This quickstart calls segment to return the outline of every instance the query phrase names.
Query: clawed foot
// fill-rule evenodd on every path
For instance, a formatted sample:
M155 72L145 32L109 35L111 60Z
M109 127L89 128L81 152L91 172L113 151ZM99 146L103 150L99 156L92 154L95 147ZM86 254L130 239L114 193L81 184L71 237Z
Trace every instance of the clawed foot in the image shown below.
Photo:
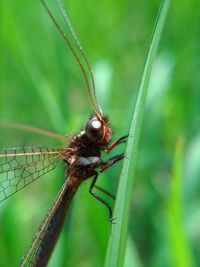
M116 224L116 219L118 218L111 218L109 219L111 224Z

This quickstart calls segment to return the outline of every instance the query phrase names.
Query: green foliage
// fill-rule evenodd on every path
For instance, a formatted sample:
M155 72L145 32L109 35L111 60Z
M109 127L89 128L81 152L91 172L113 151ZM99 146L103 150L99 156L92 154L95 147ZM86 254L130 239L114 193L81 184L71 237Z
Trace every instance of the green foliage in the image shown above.
M147 93L149 85L150 77L158 46L167 14L169 6L169 1L164 0L161 4L160 9L156 21L151 41L150 41L148 54L146 60L142 77L139 89L137 96L135 108L132 113L132 118L129 133L129 137L127 143L127 147L125 153L125 157L120 179L116 202L115 207L115 212L114 216L118 219L116 226L113 226L110 238L105 266L109 267L113 266L122 266L124 262L124 257L126 246L127 240L128 224L132 194L134 177L135 173L136 163L138 152L138 148L139 138L141 130L143 117L146 101Z
M199 254L200 197L199 166L200 141L199 134L199 101L200 97L198 68L200 43L199 34L200 4L195 1L172 1L154 67L144 117L135 174L132 203L130 212L129 235L125 263L127 267L134 265L156 267L182 267L183 257L187 263L187 267L197 266L200 261ZM77 133L83 126L91 112L83 80L79 68L38 1L9 1L1 1L0 19L0 117L6 119L36 126L63 134ZM78 36L92 65L97 83L97 93L113 128L113 139L126 134L130 125L133 103L132 99L136 96L140 81L153 27L160 3L159 1L138 1L126 0L79 1L69 0L64 2ZM88 194L89 181L80 188L73 202L72 208L49 266L103 267L110 231L107 211ZM16 266L57 192L63 179L63 168L61 164L56 171L40 179L8 200L0 204L0 266ZM20 131L1 128L0 133L0 147L27 146L64 146L55 140ZM100 177L99 184L114 193L118 183L119 173L123 165L119 164ZM55 4L47 0L57 19L62 25L62 20ZM114 151L113 156L125 150L122 145ZM180 140L180 136L185 140L183 145Z

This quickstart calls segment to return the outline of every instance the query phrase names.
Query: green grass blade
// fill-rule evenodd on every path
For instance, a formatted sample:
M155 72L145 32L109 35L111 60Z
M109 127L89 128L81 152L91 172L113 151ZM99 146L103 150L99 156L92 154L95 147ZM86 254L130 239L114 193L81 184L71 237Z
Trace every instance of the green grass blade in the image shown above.
M116 202L115 207L114 215L117 219L117 222L112 228L106 256L105 267L119 267L123 266L125 254L127 240L129 212L130 208L133 184L134 177L134 173L136 162L139 139L145 105L148 87L152 68L161 35L166 18L169 6L170 0L163 0L160 7L151 39L148 53L145 64L140 86L137 98L135 109L133 113L130 129L129 136L127 143L127 148L125 153L126 157L124 160L123 167L120 179Z
M167 203L166 209L166 213L168 225L168 235L169 249L171 253L172 265L182 267L194 267L195 265L193 261L193 256L191 250L190 245L187 239L186 231L184 226L183 221L184 208L182 187L183 179L182 180L183 175L182 170L183 172L183 166L184 144L184 140L182 136L177 139L177 143L175 149L173 167L172 171L171 188Z

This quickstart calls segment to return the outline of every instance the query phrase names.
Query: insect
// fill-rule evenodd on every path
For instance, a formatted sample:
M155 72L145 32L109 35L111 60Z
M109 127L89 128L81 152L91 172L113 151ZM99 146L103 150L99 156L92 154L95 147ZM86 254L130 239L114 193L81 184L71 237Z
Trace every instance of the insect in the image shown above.
M69 138L67 147L61 149L47 148L43 147L35 148L30 147L26 148L10 148L0 150L0 201L4 200L23 188L38 178L54 169L58 160L62 160L66 167L65 180L53 204L41 225L30 246L22 259L20 266L46 266L54 248L67 211L72 198L75 193L82 182L90 178L93 179L89 188L90 194L108 208L110 223L114 222L111 206L101 197L93 191L94 188L112 197L110 193L96 185L99 172L103 172L117 162L123 159L124 155L122 154L113 157L106 161L101 160L101 152L109 153L115 147L126 140L126 135L111 143L112 131L108 119L104 114L96 96L95 83L90 64L81 47L78 39L71 25L67 15L59 0L57 2L62 14L76 44L89 71L92 82L92 91L85 70L79 58L67 37L56 21L53 15L44 0L40 0L41 3L69 48L80 67L84 78L91 106L94 113L88 120L84 128L80 133ZM47 132L47 131L29 126L17 124L13 124L12 127L27 130L60 139L65 141L66 137Z

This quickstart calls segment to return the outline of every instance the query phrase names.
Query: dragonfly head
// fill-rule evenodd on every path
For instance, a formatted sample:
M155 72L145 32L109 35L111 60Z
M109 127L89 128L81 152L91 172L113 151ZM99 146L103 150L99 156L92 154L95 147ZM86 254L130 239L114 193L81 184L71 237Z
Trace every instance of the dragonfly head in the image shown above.
M109 126L107 118L103 117L99 118L96 116L92 116L88 121L85 128L85 132L87 137L90 141L99 143L101 145L107 145L109 142L111 138L111 129Z

